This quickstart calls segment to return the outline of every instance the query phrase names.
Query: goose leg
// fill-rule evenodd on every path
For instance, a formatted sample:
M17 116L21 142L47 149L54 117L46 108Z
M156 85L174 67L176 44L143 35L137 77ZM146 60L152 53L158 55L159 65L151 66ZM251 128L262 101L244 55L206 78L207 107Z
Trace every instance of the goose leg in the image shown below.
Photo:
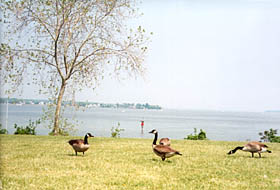
M165 155L163 158L162 156L162 161L166 160L165 159Z
M259 154L259 158L261 158L261 153L257 153Z
M75 151L76 157L77 155L77 151Z
M252 151L252 157L254 157L254 153Z

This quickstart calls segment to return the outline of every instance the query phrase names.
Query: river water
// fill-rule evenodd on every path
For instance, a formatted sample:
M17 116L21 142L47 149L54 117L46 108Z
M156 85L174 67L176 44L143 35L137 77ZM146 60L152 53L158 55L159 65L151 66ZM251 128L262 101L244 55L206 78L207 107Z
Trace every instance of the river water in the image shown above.
M111 128L120 124L120 128L125 129L121 133L121 137L136 138L154 138L148 132L153 129L157 129L159 133L159 137L168 137L172 139L182 139L194 131L194 128L203 129L206 133L208 139L213 140L238 141L254 140L258 141L260 139L258 133L271 128L280 130L280 112L228 112L214 111L192 110L177 110L173 109L153 110L119 109L99 108L87 108L75 112L68 110L65 116L71 120L73 115L80 123L75 127L77 131L75 135L83 136L87 132L91 132L94 136L107 137L111 137ZM0 107L2 129L8 127L9 134L13 134L14 130L14 124L21 125L27 125L30 119L34 121L40 117L42 113L43 105L8 105L8 114L6 113L7 108L6 104L1 104ZM36 129L37 135L46 135L51 131L41 124ZM141 121L144 121L143 134L141 130Z

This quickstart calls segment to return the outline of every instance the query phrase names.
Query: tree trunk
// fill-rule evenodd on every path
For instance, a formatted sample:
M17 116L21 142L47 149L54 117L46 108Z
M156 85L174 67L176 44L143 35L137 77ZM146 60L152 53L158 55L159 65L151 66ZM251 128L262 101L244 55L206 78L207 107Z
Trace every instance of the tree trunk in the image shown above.
M59 120L61 108L63 96L65 91L66 83L64 82L62 82L59 94L57 100L57 104L56 106L55 117L53 131L52 130L54 136L55 135L59 135L59 129L60 131L59 124Z

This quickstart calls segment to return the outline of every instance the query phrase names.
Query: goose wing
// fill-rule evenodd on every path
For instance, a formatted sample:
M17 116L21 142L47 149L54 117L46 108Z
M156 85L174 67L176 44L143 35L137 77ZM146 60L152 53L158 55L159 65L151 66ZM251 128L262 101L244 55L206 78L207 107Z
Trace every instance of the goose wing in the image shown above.
M72 139L74 140L70 140L67 142L71 145L78 144L84 144L84 140L80 139Z
M154 147L154 150L161 154L170 153L174 152L175 153L179 153L179 152L175 150L168 146L164 145L158 145Z
M250 142L246 144L244 148L245 151L254 151L252 152L256 151L260 151L261 149L260 143L256 142Z
M262 143L258 142L253 142L263 148L268 148L268 146Z

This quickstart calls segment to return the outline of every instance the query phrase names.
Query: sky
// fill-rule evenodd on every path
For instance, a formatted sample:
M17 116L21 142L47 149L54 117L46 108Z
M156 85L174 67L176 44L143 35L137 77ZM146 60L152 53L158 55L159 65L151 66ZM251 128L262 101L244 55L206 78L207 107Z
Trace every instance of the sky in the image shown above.
M144 62L147 69L145 76L134 79L120 81L110 78L105 79L96 90L86 89L76 95L76 100L111 103L143 103L156 104L165 108L214 110L229 111L253 111L280 110L280 2L275 0L167 0L143 0L138 9L144 15L136 21L147 31L153 33L148 49L148 54ZM22 97L34 97L29 89Z

